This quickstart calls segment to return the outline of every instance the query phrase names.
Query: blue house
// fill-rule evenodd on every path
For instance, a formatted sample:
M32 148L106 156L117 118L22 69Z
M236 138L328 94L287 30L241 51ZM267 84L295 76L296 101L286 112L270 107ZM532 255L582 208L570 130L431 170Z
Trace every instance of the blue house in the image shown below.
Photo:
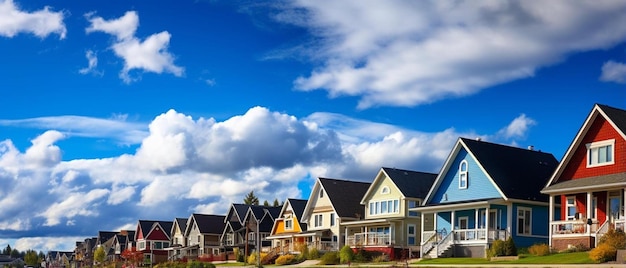
M548 180L559 163L552 154L534 150L530 147L526 149L502 145L476 140L460 138L448 157L421 207L411 209L422 214L422 238L420 252L421 257L486 257L486 251L495 240L505 240L511 236L517 247L526 247L536 243L546 243L549 237L548 222L548 197L539 192Z

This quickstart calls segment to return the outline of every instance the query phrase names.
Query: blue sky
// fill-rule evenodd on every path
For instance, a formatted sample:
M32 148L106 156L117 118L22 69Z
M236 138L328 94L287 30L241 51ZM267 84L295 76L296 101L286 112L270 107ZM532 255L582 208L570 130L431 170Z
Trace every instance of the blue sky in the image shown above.
M457 137L480 138L488 141L522 147L531 145L560 159L595 102L626 109L626 3L622 1L518 1L111 1L44 1L0 0L0 193L0 245L8 244L21 250L72 250L75 242L96 235L99 230L134 229L138 219L170 220L195 213L224 214L231 202L240 202L251 189L263 200L307 198L316 176L371 181L382 166L438 173Z

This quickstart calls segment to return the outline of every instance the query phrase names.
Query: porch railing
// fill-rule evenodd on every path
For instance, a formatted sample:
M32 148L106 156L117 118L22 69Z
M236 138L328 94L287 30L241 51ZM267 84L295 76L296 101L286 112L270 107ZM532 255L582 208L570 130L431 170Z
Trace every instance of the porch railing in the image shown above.
M586 222L579 220L569 220L567 221L554 221L550 223L551 229L553 235L582 235L587 234L588 231L595 234L599 229L599 222L593 220L590 225Z
M318 242L308 242L307 245L308 248L315 248L321 251L337 251L339 250L337 242L327 241L322 241Z
M376 246L389 245L393 242L390 234L381 233L375 232L365 232L363 233L357 233L352 236L349 236L347 240L347 245L352 246Z
M453 238L453 234L452 232L448 234L438 243L437 248L437 256L439 256L446 250L447 250L450 245L454 242L452 238Z

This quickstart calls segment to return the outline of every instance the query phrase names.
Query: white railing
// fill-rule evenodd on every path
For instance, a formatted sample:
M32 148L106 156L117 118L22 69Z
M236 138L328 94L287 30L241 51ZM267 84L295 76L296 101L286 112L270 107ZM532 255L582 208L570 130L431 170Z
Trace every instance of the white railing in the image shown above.
M437 240L438 232L436 231L425 231L422 236L423 241L422 241L420 250L422 254L426 254L428 253L434 248L438 241Z
M437 245L437 256L440 256L453 242L453 232L451 232L445 236Z
M390 234L381 233L375 232L365 232L363 233L357 233L352 236L348 237L347 245L352 246L374 246L389 245L393 242L391 238Z
M599 222L593 220L590 226L587 222L576 220L570 220L568 221L554 221L550 223L551 229L553 235L583 235L587 234L588 230L592 233L596 233L599 229Z
M321 251L337 251L339 250L337 242L327 241L323 241L319 242L308 242L307 245L308 249L315 248Z

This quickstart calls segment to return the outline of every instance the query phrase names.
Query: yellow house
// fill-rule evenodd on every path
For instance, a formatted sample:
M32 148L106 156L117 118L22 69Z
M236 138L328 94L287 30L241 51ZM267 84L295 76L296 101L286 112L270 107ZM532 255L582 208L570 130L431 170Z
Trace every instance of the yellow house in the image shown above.
M272 241L272 250L280 254L299 252L301 246L305 245L306 241L305 237L299 236L297 235L307 230L307 225L300 222L300 220L307 202L308 200L288 198L283 205L279 217L274 222L270 236L265 238Z

